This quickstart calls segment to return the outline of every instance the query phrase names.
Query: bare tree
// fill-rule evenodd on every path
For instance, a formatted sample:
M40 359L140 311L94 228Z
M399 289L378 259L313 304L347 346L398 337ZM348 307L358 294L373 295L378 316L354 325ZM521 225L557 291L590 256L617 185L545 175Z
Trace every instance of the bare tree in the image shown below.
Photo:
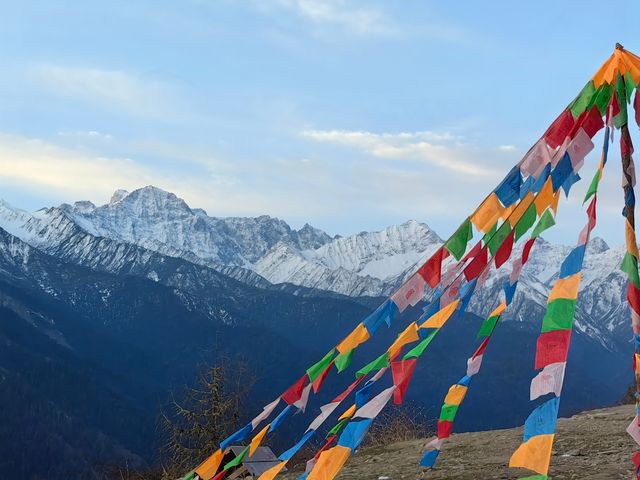
M221 441L237 430L243 412L244 402L255 380L248 370L246 363L237 361L224 361L215 366L204 369L194 387L186 387L179 396L173 395L171 400L161 415L160 426L162 440L161 459L166 478L171 478L187 472L218 448Z

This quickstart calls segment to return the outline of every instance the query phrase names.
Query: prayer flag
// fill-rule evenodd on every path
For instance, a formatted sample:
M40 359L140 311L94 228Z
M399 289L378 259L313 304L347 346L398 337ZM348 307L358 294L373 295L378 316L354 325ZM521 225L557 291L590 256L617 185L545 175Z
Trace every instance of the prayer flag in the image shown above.
M541 334L537 341L537 345L535 361L535 369L541 369L550 364L566 361L572 330L555 330L547 332Z
M420 326L421 329L428 328L441 328L453 314L460 302L460 300L456 300L451 303L443 308L433 315L423 323Z
M400 288L391 298L398 308L400 312L404 311L408 306L414 306L424 297L425 281L419 273L415 273L408 281L403 284Z
M550 434L546 435L540 435L531 438L526 442L522 443L512 456L509 463L509 467L519 468L519 467L528 469L543 475L547 475L549 466L554 438L555 434Z
M417 358L410 359L392 362L391 366L394 386L398 387L394 390L394 403L397 405L402 404L403 398L416 366L417 360Z
M270 424L267 424L259 433L254 436L250 443L249 448L249 458L253 455L262 442L268 431L270 427Z
M465 253L468 241L472 238L473 234L471 221L467 218L448 241L444 245L447 250L459 261Z
M350 351L354 349L369 339L369 333L363 323L360 323L337 347L337 350L342 354L346 354Z
M557 362L545 366L543 370L532 380L530 388L530 400L534 400L541 396L552 392L559 397L562 389L566 365L566 362Z
M555 433L560 397L554 397L534 409L525 422L524 431L524 443L535 436L542 435L551 434Z

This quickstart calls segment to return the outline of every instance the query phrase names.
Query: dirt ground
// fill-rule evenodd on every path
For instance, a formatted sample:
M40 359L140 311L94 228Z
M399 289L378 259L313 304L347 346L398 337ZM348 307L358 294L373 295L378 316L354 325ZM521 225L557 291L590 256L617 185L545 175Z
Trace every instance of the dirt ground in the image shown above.
M454 434L444 446L435 470L427 471L418 465L424 447L428 440L417 440L393 444L380 448L362 449L351 458L338 478L344 480L388 480L407 479L460 480L515 479L532 474L526 471L507 468L509 458L522 440L522 428L484 432ZM635 444L625 431L633 416L633 405L616 407L586 412L567 419L559 419L549 477L555 480L570 479L612 480L633 478L630 456L635 450ZM287 480L294 480L301 472L294 471L282 476Z

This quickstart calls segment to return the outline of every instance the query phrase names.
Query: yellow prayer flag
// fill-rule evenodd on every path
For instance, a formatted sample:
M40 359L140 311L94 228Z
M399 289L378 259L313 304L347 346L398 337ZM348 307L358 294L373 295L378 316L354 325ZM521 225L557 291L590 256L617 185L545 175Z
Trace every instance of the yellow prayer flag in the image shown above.
M340 421L344 419L353 417L356 411L356 405L354 404L339 417L338 421Z
M489 318L501 315L504 310L505 310L507 305L505 300L503 300L499 305L488 317Z
M500 202L498 197L493 191L483 202L474 214L470 218L471 221L476 228L480 231L487 233L497 221L504 210L504 208Z
M520 445L511 457L508 467L518 467L528 469L542 475L547 475L549 467L553 443L555 434L545 434L532 437L526 442Z
M394 358L404 345L416 341L420 338L418 334L418 327L416 322L412 322L403 332L399 334L397 338L389 348L388 351L390 359Z
M267 424L260 432L253 437L249 446L249 457L252 456L259 446L267 433L270 426L270 424Z
M581 279L581 271L564 279L558 279L554 285L549 295L547 304L556 299L576 299L580 285Z
M460 405L464 399L467 392L467 387L462 385L454 384L456 385L451 386L446 396L444 403L450 405Z
M360 323L337 347L337 350L342 354L346 354L358 346L362 343L369 339L369 333L363 323Z
M351 450L350 448L338 445L323 452L320 455L317 462L307 477L308 480L333 480L337 475L351 454Z
M258 480L273 480L277 475L285 466L287 462L283 461L264 472L258 478Z
M198 476L204 480L211 480L215 476L224 456L224 452L218 448L214 453L195 469Z
M419 328L441 328L447 321L451 316L461 301L458 299L441 309L433 315L426 320Z

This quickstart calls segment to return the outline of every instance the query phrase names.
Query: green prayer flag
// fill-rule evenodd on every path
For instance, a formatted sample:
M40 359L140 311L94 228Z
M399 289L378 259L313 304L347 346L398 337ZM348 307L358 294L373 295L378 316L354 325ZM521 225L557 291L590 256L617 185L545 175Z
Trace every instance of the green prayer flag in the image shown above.
M532 227L535 222L537 218L536 208L534 204L530 205L530 206L516 225L515 230L514 242L516 242Z
M547 310L543 318L542 328L541 333L558 330L567 330L572 328L576 307L577 299L570 299L558 298L551 301L547 306Z
M353 349L345 354L339 354L335 359L335 365L338 371L341 372L346 369L350 365L354 351Z
M633 255L626 251L621 266L621 270L626 273L629 280L635 286L640 290L640 277L638 271L638 264L637 260Z
M477 338L483 338L488 337L492 334L499 319L501 315L494 315L484 320L482 325L477 334Z
M497 231L494 236L490 239L488 244L488 248L492 255L494 256L504 241L510 233L512 228L509 222L505 221Z
M578 96L571 105L570 110L574 118L580 117L578 116L583 113L591 103L592 99L597 92L593 80L590 80L585 86Z
M225 465L223 469L225 471L229 469L239 465L247 454L249 450L249 446L248 446L243 449L241 453L232 460Z
M539 236L542 232L556 224L552 214L550 213L549 209L546 209L535 227L532 233L531 238L535 238Z
M346 418L342 420L331 429L327 434L327 438L331 436L339 434L342 429L350 420L350 418Z
M336 349L333 349L325 355L321 360L312 366L307 370L307 373L310 383L313 383L318 376L324 372L327 367L331 362Z
M356 378L365 375L369 374L370 372L379 370L385 367L389 366L390 363L388 353L386 352L365 366L356 373Z
M631 103L632 94L634 90L636 87L635 83L629 71L626 71L624 79L625 79L625 83L627 98L627 103Z
M482 241L484 246L486 246L488 242L496 232L497 230L497 226L498 222L496 222L491 228L483 237Z
M193 480L193 479L195 476L195 472L193 471L191 472L188 473L188 474L184 476L182 480Z
M619 108L620 106L620 112L613 119L613 124L616 128L620 128L625 125L626 125L628 120L627 115L627 110L626 93L625 82L622 76L618 73L616 80L616 92Z
M439 420L444 421L454 421L458 409L458 405L443 404L440 415Z
M591 182L584 199L583 204L585 203L597 192L599 184L600 178L600 171L598 170L593 177Z
M403 360L420 357L424 352L435 336L439 331L439 329L435 329L434 331L430 333L428 337L424 339L418 344L404 355Z
M473 234L471 221L468 217L448 241L444 245L447 250L459 261L465 253L468 241L472 238Z
M611 99L613 92L613 86L605 82L599 89L595 99L595 103L601 114L604 115Z

